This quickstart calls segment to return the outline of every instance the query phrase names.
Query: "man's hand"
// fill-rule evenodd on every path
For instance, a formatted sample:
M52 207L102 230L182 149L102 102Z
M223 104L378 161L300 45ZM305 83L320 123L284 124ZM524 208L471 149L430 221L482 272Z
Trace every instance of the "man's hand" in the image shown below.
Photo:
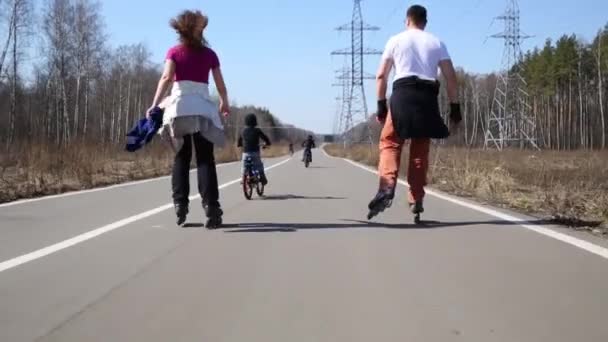
M449 116L450 122L454 125L458 125L462 120L462 118L461 107L459 103L453 103L451 104L450 105L450 111Z
M377 109L376 118L378 122L383 123L385 122L388 112L388 106L387 101L388 100L384 99L382 100L378 100L377 105Z
M462 120L462 116L460 106L460 104L456 103L451 103L450 106L449 119L449 123L448 127L449 129L450 135L454 135L458 133L460 127L460 123Z

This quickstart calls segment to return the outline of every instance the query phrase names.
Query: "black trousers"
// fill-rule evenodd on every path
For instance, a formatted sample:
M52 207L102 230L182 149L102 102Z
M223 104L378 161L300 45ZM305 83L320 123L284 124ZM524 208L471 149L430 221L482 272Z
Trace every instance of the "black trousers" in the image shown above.
M220 208L218 182L214 153L214 147L212 143L206 139L199 133L184 136L184 144L180 151L176 154L173 168L172 177L173 198L175 205L189 205L189 200L190 186L189 182L190 178L190 164L192 157L193 144L196 153L196 157L198 188L202 199L203 206L214 207Z

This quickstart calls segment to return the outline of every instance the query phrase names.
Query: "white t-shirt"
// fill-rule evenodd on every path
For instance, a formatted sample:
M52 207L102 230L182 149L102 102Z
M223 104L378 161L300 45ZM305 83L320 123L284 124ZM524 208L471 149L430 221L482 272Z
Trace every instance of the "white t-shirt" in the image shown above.
M382 57L383 60L392 60L395 68L395 80L410 76L417 76L422 79L430 80L434 80L438 79L439 69L439 62L450 58L445 44L432 34L418 29L410 29L398 34L389 39Z

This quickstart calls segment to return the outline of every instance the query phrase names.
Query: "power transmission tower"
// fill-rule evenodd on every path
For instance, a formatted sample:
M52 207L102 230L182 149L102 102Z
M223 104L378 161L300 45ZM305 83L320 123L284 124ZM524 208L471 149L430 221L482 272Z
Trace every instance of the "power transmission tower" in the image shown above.
M536 134L536 118L530 114L531 108L528 102L527 84L521 74L522 51L520 46L524 40L532 37L522 33L520 29L520 12L517 0L507 0L507 8L503 15L495 18L504 22L504 31L491 37L504 40L504 48L501 72L498 77L491 111L488 118L485 136L485 147L490 148L494 147L500 150L509 147L516 147L523 148L530 147L538 149Z
M331 55L341 55L350 57L350 61L345 72L338 76L338 80L346 82L340 83L343 88L343 92L342 99L343 103L340 122L340 128L345 143L359 142L354 129L359 123L365 123L365 139L372 143L371 131L369 127L368 112L367 103L364 86L364 80L369 79L375 79L372 75L365 74L364 69L364 57L367 55L380 55L381 51L376 50L364 47L364 31L378 31L379 27L371 26L364 23L361 8L361 0L354 0L354 5L351 22L337 28L336 31L341 31L350 32L351 40L351 47L346 49L334 51Z
M335 112L333 124L332 129L332 134L333 136L337 136L340 132L340 123L339 121L341 117L341 104L342 100L340 96L335 98L336 102L336 112Z
M338 105L337 116L335 120L336 124L334 131L334 135L338 136L342 134L347 131L344 127L348 127L352 128L352 121L348 114L348 106L350 95L350 79L351 81L350 73L350 69L346 66L340 70L336 70L336 82L331 85L334 87L341 87L341 95L335 98L339 102Z

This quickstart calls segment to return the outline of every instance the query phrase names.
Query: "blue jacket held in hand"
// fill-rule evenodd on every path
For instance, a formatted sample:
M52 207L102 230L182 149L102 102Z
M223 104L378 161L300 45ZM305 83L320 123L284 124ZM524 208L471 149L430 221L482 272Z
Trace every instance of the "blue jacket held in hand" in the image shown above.
M151 112L149 118L141 118L136 124L127 134L127 141L125 149L130 152L134 152L140 149L151 141L154 137L162 125L163 115L164 111L158 107L155 107Z

